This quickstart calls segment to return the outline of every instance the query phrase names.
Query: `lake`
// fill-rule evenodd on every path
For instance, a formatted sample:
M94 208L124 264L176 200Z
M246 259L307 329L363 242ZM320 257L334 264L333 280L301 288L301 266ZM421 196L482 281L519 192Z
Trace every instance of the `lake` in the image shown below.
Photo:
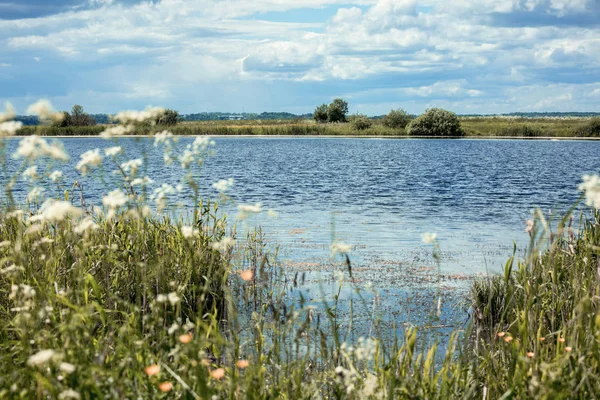
M334 237L353 246L351 257L358 284L370 282L384 294L411 299L423 294L425 303L430 302L431 292L436 286L436 273L431 247L422 243L421 235L426 232L438 233L443 287L452 293L465 289L470 279L476 274L499 271L513 251L513 240L522 252L528 240L524 224L537 206L547 214L560 215L580 197L577 188L583 174L600 172L600 143L596 141L379 139L334 138L220 137L216 139L215 154L207 159L199 175L204 196L217 196L211 184L219 179L234 178L233 203L223 208L235 215L235 204L262 203L264 209L274 209L280 216L270 219L265 213L240 224L240 228L261 225L270 241L281 245L279 256L281 263L287 268L308 273L309 280L315 282L331 279L330 273L335 267L329 257L329 247ZM91 177L81 178L74 167L81 153L90 149L114 146L113 142L98 138L70 138L61 140L72 160L62 167L67 182L77 180L83 182L87 201L98 204L102 194L113 188L111 172L114 168L106 166L101 179ZM178 163L165 168L162 159L162 150L154 148L152 138L122 138L117 141L125 150L123 161L148 153L148 162L139 173L150 175L156 187L164 182L175 186L182 179L182 170ZM28 189L24 181L15 188L16 196L23 198ZM194 138L180 137L177 147L182 149ZM18 143L16 138L8 141L8 154L12 154ZM20 162L9 158L8 170L15 171ZM179 200L189 207L189 194L184 191ZM307 289L308 297L316 297L313 289Z

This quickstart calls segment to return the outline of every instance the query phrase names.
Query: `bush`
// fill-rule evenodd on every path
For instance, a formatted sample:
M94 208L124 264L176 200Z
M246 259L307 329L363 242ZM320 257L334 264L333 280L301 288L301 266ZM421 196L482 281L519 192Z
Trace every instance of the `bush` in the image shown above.
M443 109L435 108L425 110L425 113L409 123L407 130L410 135L419 136L463 136L464 132L461 127L460 122L455 113Z
M357 115L351 117L351 125L354 130L360 131L365 130L371 127L373 123L368 117L362 114L357 114Z
M169 109L167 109L162 116L158 117L155 121L156 125L163 126L173 126L177 125L177 123L181 121L181 119L177 111Z
M397 128L395 129L405 128L409 124L410 120L410 115L405 111L401 109L391 110L383 119L383 125L389 128Z

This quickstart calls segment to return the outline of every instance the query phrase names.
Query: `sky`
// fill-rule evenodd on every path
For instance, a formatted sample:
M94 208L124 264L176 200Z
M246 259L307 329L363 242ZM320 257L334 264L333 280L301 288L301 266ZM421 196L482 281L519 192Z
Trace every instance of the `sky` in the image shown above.
M184 114L207 111L242 112L284 111L295 113L311 113L317 105L341 97L349 102L351 112L378 116L398 107L417 115L430 107L441 107L463 114L491 114L530 111L600 111L600 0L152 0L0 0L0 102L10 101L22 115L28 105L41 98L48 99L61 111L80 103L89 113L113 113L127 109L142 109L150 105L174 109Z

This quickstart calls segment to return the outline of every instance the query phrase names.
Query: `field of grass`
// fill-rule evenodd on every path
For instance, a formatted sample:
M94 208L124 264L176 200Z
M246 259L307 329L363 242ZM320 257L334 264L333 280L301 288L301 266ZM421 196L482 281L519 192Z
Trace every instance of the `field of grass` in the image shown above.
M215 186L222 193L216 203L200 200L194 176L212 143L201 136L182 154L184 182L193 191L195 210L185 213L164 207L176 189L164 186L150 196L144 187L144 179L138 181L136 160L118 165L123 184L103 197L101 208L86 204L56 175L47 182L55 197L44 200L34 188L47 178L38 175L43 158L63 158L62 148L38 138L24 138L12 162L23 162L18 174L2 184L0 215L0 352L0 398L45 399L90 399L95 398L266 399L495 398L596 398L600 396L600 212L593 209L552 220L539 211L529 223L530 247L524 259L509 258L502 275L484 277L474 282L469 296L470 320L442 346L433 335L408 327L402 335L391 337L383 331L375 312L367 317L373 327L371 336L354 340L344 328L337 302L342 289L352 289L360 300L363 293L346 280L338 280L338 295L314 308L295 289L302 277L288 276L277 264L277 252L257 229L242 236L228 218L219 214L218 203L226 201L227 180ZM114 146L104 160L91 150L76 167L82 175L93 174L98 164L119 156L119 149ZM351 277L352 255L343 243L332 243L336 263L346 265L344 276ZM588 205L600 206L600 179L589 177L583 187ZM24 179L33 186L26 207L19 207L12 194L15 183ZM260 205L240 205L241 218L262 211ZM156 141L170 158L170 136L159 136ZM430 236L434 258L439 260L440 245ZM438 320L440 307L432 303L430 322ZM0 140L0 165L9 162Z
M380 120L376 120L370 128L362 130L355 130L350 123L318 124L308 120L292 121L260 120L258 121L220 121L184 122L168 129L176 135L276 135L299 136L367 136L402 137L407 136L406 130L400 128L395 129L383 126ZM501 118L483 117L479 118L463 117L461 123L467 137L600 137L600 124L599 119L589 119L583 118L561 119L541 118L537 119L525 118ZM58 128L49 126L42 126L34 127L28 126L20 130L18 134L24 136L35 134L43 136L93 136L98 135L106 128L103 126ZM168 128L162 127L138 126L133 134L151 134Z

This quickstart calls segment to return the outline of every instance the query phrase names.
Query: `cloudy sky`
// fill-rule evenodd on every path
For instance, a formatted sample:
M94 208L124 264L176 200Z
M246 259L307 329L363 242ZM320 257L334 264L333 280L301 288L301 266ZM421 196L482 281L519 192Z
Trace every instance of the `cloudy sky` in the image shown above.
M79 102L89 112L116 112L123 109L140 109L150 105L173 108L185 113L206 111L257 112L268 111L311 112L316 105L342 96L350 102L350 111L376 115L400 107L415 114L435 105L461 113L502 113L514 111L600 111L600 0L153 0L0 0L0 101L11 101L22 114L28 104L40 98L50 99L58 109L67 109Z

